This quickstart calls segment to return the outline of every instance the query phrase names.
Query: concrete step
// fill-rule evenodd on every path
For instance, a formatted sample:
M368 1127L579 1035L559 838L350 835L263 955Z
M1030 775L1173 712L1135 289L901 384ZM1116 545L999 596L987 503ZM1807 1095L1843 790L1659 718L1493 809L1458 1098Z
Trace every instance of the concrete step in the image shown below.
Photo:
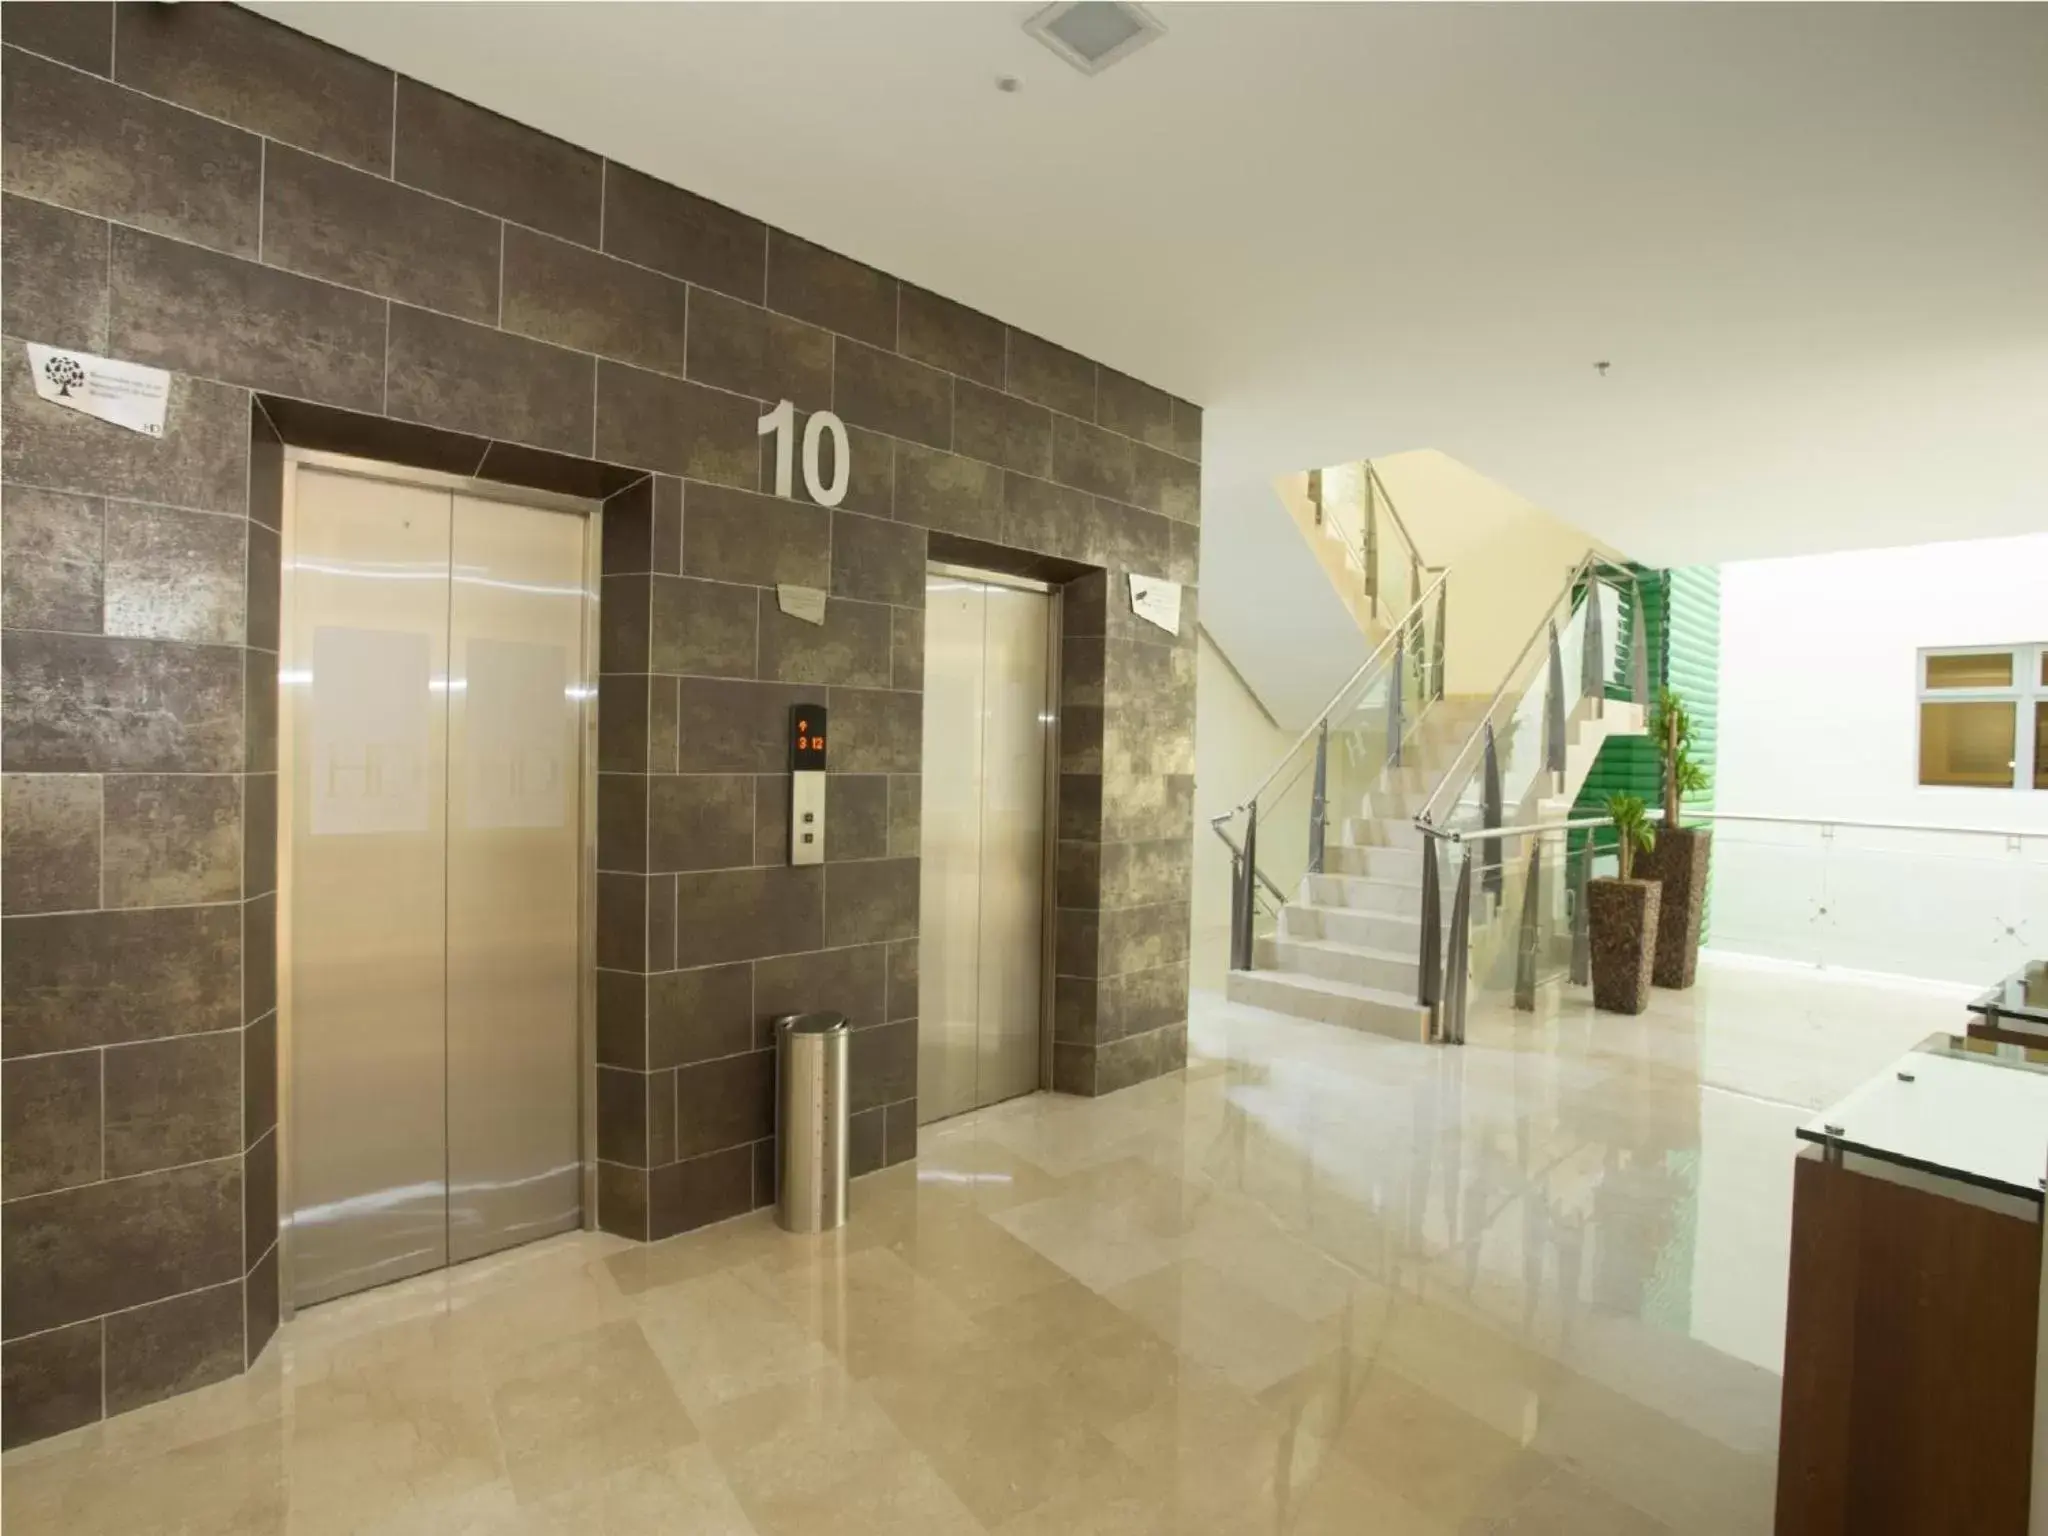
M1362 987L1300 974L1232 971L1227 978L1226 994L1231 1001L1394 1039L1426 1042L1429 1012L1414 1001L1412 994Z
M1347 817L1338 826L1337 844L1354 847L1385 847L1419 849L1423 835L1412 819L1403 817L1374 816L1370 817Z
M1304 892L1311 905L1410 915L1419 912L1421 895L1419 876L1412 880L1325 873L1304 876Z
M1323 858L1324 872L1330 874L1393 878L1420 883L1422 853L1420 847L1374 846L1355 846L1342 843L1326 845Z
M1421 926L1417 912L1380 912L1304 904L1288 904L1279 915L1279 931L1283 937L1335 942L1365 949L1414 956L1419 952ZM1444 927L1448 927L1448 907L1443 913Z
M1258 968L1311 976L1368 988L1397 992L1412 991L1418 974L1416 953L1372 950L1325 940L1267 936L1256 941L1254 961Z

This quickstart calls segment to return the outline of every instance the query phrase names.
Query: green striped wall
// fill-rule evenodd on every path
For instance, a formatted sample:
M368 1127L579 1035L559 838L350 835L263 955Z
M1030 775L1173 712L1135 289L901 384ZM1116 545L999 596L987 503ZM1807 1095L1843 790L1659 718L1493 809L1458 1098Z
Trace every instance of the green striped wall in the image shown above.
M1709 773L1710 787L1706 793L1686 798L1686 806L1709 810L1714 804L1712 781L1717 779L1720 574L1718 567L1688 567L1659 572L1639 568L1647 639L1652 661L1652 687L1669 686L1682 695L1692 716L1695 755ZM1605 742L1574 805L1574 817L1603 814L1610 794L1632 794L1655 806L1661 799L1661 770L1653 747L1647 736L1615 736ZM1609 689L1609 697L1628 699L1629 693L1626 675ZM1594 834L1599 851L1612 850L1611 830ZM1711 918L1711 893L1701 928L1704 936ZM1628 598L1622 616L1626 635Z

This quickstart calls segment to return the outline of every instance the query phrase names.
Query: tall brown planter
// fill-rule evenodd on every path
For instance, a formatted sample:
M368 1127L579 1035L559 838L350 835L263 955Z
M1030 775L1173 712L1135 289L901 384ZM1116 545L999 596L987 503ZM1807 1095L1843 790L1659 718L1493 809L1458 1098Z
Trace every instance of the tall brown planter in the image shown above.
M1641 1014L1649 999L1659 924L1661 889L1652 880L1598 878L1587 883L1593 995L1596 1009L1627 1014Z
M1656 986L1677 989L1690 988L1695 982L1703 911L1707 894L1712 830L1699 827L1664 828L1658 832L1654 849L1636 855L1636 868L1643 878L1657 882L1662 890L1653 979Z

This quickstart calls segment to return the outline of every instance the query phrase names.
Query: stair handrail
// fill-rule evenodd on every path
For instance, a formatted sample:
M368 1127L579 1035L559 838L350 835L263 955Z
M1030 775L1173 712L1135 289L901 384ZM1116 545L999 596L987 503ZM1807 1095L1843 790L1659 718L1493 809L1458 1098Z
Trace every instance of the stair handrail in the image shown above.
M1596 549L1590 549L1572 567L1557 597L1543 611L1533 632L1503 672L1501 682L1473 724L1472 729L1430 791L1429 797L1414 818L1415 824L1427 832L1436 821L1440 801L1448 788L1464 783L1464 772L1483 751L1486 731L1526 661L1544 639L1561 609L1568 617L1574 596L1587 578L1609 571L1624 575L1634 584L1636 575L1625 566L1607 559Z
M1440 568L1428 565L1421 552L1418 544L1399 513L1398 506L1371 459L1362 460L1366 477L1377 490L1412 557L1425 570L1434 571Z

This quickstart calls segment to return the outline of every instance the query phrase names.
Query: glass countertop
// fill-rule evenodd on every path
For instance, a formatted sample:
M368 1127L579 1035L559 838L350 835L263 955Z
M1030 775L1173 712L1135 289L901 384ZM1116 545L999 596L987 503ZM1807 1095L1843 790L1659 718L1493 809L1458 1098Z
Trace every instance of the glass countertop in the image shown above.
M2048 960L2032 961L1969 1004L1970 1011L1981 1015L1994 1024L2004 1020L2020 1020L2048 1027Z
M1830 1108L1797 1128L1798 1136L2041 1203L2048 1166L2048 1050L1937 1033Z

